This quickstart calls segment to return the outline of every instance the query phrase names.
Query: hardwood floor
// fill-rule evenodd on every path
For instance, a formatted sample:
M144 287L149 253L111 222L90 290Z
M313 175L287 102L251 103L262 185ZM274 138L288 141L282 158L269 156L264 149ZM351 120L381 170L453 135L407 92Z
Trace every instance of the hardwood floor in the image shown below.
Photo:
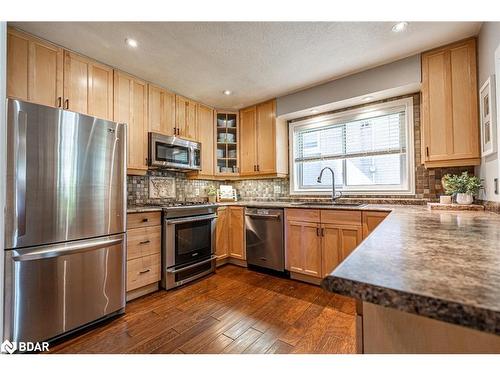
M218 269L216 274L173 291L160 291L128 303L125 314L96 328L51 347L50 353L355 353L355 302L346 297L329 293L316 286L272 276L231 265L227 265Z

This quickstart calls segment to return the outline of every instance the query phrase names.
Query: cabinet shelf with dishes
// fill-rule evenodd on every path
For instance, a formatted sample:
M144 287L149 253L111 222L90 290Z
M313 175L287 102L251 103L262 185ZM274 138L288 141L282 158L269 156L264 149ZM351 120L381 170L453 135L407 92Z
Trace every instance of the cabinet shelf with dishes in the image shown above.
M216 157L215 175L224 176L237 176L239 173L239 147L238 114L237 112L217 112L216 117L215 131L216 140L215 159Z

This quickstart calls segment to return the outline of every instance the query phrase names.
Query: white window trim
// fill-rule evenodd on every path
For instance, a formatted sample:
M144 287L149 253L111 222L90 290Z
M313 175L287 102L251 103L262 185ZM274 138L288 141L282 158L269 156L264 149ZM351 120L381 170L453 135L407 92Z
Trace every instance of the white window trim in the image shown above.
M341 191L344 196L369 195L415 195L415 156L414 133L413 102L413 98L409 97L378 104L371 105L364 107L320 116L291 123L289 127L289 135L290 195L331 195L331 188L305 189L301 189L297 188L298 184L296 180L294 160L295 150L295 141L294 132L297 127L304 127L308 125L317 126L318 122L335 120L342 121L342 119L357 120L374 116L373 112L399 106L405 106L406 148L406 167L408 172L407 185L406 189L388 189L388 185L382 186L374 186L369 189L352 187L348 189L336 189L336 191Z

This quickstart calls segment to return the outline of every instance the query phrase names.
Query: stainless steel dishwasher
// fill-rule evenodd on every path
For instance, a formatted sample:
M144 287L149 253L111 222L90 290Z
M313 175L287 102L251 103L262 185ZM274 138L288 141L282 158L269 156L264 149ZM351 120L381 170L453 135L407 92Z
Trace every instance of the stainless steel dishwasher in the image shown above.
M283 209L277 209L257 208L247 207L245 211L246 237L246 248L247 264L258 266L282 272L285 272L284 261L284 248Z

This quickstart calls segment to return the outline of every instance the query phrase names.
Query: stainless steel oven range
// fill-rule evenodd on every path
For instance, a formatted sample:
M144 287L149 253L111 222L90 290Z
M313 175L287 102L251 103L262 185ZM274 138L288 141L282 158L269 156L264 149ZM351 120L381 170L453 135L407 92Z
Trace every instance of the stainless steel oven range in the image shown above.
M163 230L162 253L162 288L171 289L211 273L215 271L215 257L214 253L215 237L216 205L211 204L194 205L167 207L163 208Z

